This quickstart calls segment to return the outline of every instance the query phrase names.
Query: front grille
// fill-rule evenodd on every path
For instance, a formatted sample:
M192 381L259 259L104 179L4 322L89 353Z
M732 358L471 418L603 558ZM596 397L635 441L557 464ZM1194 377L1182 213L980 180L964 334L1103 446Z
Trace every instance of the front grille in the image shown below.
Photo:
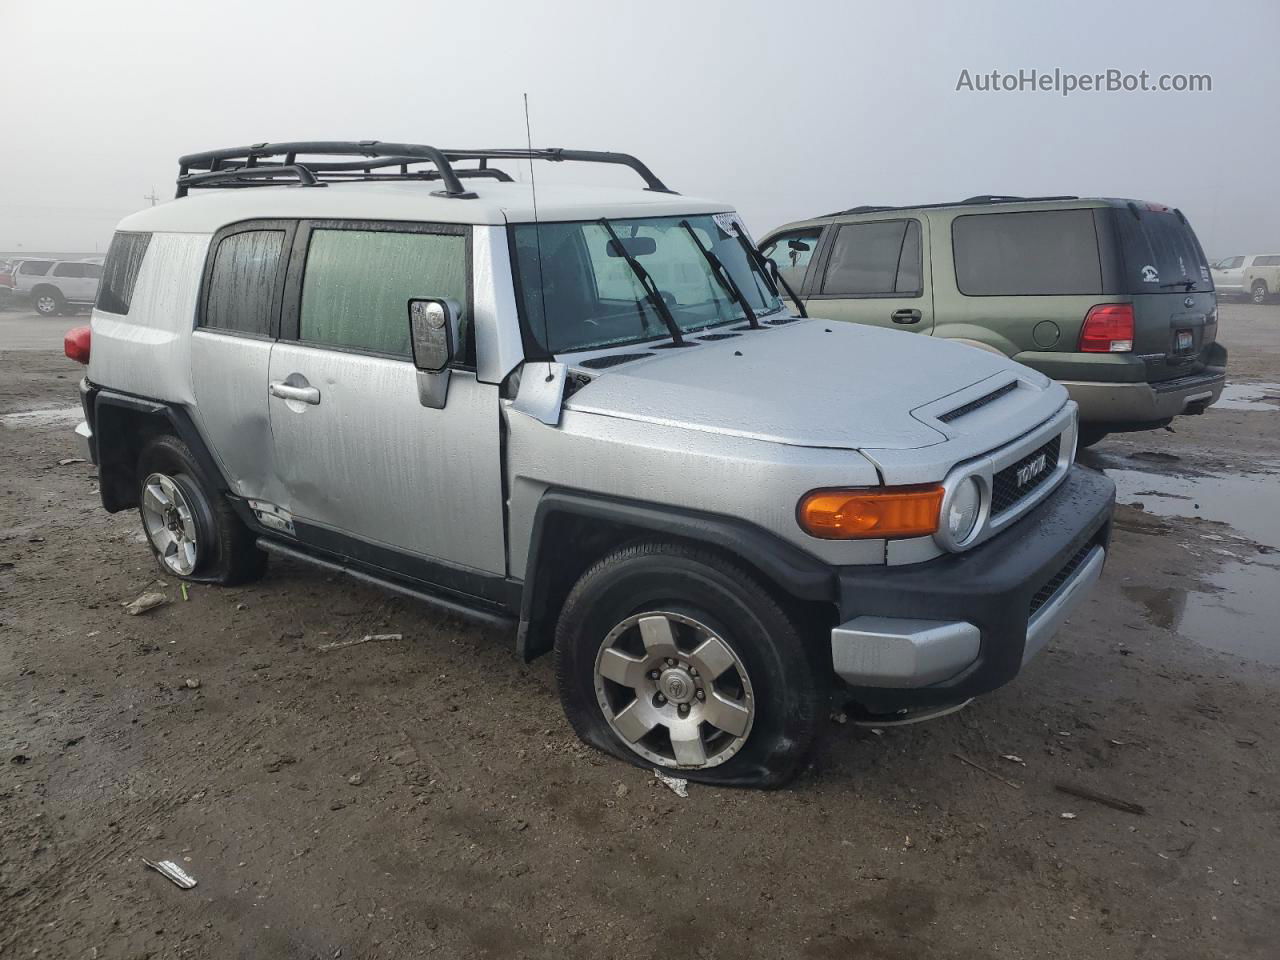
M944 423L950 423L982 407L987 405L1017 389L1018 381L1015 380L1002 386L991 392L939 416L938 420Z
M1029 616L1034 616L1036 612L1054 597L1064 584L1075 572L1085 560L1094 547L1094 543L1089 543L1079 549L1065 565L1048 581L1038 590L1031 600L1029 610Z
M1016 505L1054 476L1058 462L1061 436L1059 435L1017 461L996 473L993 478L991 514L994 518ZM1019 485L1019 471L1031 464L1042 455L1045 459L1045 467L1038 474Z
M650 353L625 353L623 354L605 355L591 358L581 361L581 366L593 369L602 369L650 356Z

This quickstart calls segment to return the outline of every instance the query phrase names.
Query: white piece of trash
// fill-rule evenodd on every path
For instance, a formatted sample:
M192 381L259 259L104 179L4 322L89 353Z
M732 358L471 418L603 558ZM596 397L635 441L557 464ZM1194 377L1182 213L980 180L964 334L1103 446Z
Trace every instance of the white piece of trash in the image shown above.
M122 604L125 608L125 612L130 615L136 616L168 603L168 599L164 594L157 592L146 592L132 601L123 602Z
M403 634L399 633L391 634L370 634L357 639L338 641L318 645L316 649L320 651L327 651L349 647L371 642L396 641L403 640Z
M654 773L657 780L665 785L680 798L688 798L688 779L673 777L665 774L657 768L654 768Z
M1077 818L1077 814L1070 812L1064 812L1060 814L1060 818L1066 820L1073 820Z
M173 861L167 860L158 862L143 858L142 862L147 866L157 871L169 879L176 885L183 889L190 889L197 885L197 881Z

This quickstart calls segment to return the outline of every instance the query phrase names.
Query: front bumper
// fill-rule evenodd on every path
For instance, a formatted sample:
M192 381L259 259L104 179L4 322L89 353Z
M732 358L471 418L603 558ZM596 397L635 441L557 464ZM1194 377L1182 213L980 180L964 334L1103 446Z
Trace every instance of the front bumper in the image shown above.
M1006 684L1044 646L1089 592L1101 573L1109 540L1115 486L1104 475L1076 465L1050 496L995 539L964 553L952 554L913 566L881 568L851 567L838 570L840 624L831 631L832 657L837 675L852 689L852 697L877 713L958 702Z

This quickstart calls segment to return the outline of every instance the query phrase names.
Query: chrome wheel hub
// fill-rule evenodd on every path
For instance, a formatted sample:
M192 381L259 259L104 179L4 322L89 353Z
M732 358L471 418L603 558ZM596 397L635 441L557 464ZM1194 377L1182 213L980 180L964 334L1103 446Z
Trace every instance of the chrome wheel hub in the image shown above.
M653 763L688 768L709 768L727 761L745 745L753 723L755 710L752 688L743 662L729 644L706 625L681 613L653 611L632 615L610 631L602 644L595 664L595 686L598 702L609 725L632 750Z
M187 577L195 570L199 557L199 548L196 525L190 504L181 489L173 479L163 474L151 474L143 484L142 513L145 531L161 562L170 572Z

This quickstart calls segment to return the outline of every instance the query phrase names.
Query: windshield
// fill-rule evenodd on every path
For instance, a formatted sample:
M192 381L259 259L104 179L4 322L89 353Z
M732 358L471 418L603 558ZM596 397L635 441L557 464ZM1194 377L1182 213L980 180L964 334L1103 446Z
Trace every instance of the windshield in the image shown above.
M1116 214L1125 264L1124 289L1128 293L1177 292L1186 289L1186 281L1194 283L1193 291L1210 291L1214 289L1207 261L1191 226L1174 211L1145 209L1139 204L1139 216L1135 217L1128 209L1117 209Z
M527 340L555 354L598 349L670 337L670 332L630 263L599 221L563 223L517 224L512 227L522 320ZM782 303L750 263L740 241L728 229L728 215L693 215L657 218L615 219L608 222L628 253L650 275L678 329L685 334L745 320L747 316L696 245L694 237L723 264L757 317L782 309ZM687 221L694 236L683 225Z

